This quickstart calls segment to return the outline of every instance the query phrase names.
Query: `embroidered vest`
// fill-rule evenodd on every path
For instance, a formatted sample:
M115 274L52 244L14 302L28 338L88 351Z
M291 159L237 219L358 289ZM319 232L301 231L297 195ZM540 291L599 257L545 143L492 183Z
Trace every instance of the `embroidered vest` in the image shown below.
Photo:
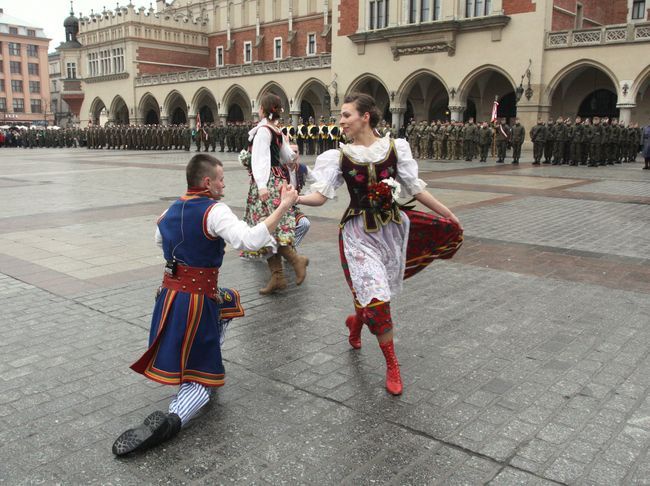
M379 228L388 224L392 221L398 224L402 223L401 215L397 202L391 199L390 206L387 208L372 201L368 196L373 185L387 178L395 178L397 173L397 154L392 139L386 156L382 161L374 163L367 163L356 161L341 150L341 169L350 197L350 203L344 214L340 223L341 228L349 220L357 216L362 216L364 223L365 232L377 232Z

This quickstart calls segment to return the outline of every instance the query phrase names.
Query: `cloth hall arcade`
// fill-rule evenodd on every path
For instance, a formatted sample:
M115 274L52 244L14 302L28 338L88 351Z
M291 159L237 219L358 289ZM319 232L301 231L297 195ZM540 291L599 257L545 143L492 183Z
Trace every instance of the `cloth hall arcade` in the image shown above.
M203 122L248 120L256 118L257 102L265 92L275 92L284 102L285 117L293 119L336 115L346 93L357 90L373 94L387 121L398 128L411 119L489 120L495 98L499 99L499 116L517 116L529 127L540 117L607 115L642 124L650 123L650 38L649 5L639 0L580 0L356 0L197 0L167 2L160 0L149 8L129 5L66 19L66 32L79 43L67 42L58 48L63 63L76 65L76 79L64 79L62 93L83 126L109 122L120 124L193 124L198 114Z

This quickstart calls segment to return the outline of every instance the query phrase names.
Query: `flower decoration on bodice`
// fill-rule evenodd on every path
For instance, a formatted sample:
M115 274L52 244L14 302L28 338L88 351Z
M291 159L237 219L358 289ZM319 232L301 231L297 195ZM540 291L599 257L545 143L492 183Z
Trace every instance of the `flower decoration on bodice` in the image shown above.
M399 196L400 190L400 184L392 178L388 178L375 183L370 183L368 186L368 192L367 197L373 209L380 210L389 210L393 205Z

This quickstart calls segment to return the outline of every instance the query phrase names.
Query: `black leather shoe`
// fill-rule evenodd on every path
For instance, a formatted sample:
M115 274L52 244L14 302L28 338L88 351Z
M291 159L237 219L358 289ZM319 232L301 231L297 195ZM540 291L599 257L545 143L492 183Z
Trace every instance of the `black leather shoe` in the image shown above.
M181 421L177 414L166 414L161 411L156 411L146 417L142 425L126 431L120 435L114 443L112 449L113 454L120 456L128 454L135 451L148 449L174 437L181 430Z

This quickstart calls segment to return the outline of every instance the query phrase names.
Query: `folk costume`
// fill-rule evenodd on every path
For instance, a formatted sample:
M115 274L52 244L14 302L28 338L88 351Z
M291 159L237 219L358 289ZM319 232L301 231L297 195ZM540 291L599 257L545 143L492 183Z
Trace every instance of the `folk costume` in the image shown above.
M280 204L280 193L283 183L289 183L289 176L284 163L293 160L296 156L291 149L288 142L277 127L264 118L256 127L249 131L249 139L251 156L250 169L250 183L244 220L252 227L262 221ZM270 254L267 260L268 265L271 271L271 281L259 292L263 294L269 294L287 287L283 271L281 256L285 258L293 267L296 274L296 284L300 285L305 278L308 259L297 254L294 248L296 219L293 212L289 212L282 217L274 234L278 245L277 249L262 249L259 254ZM259 196L259 191L266 188L270 195L266 201L262 201Z
M340 257L346 280L352 292L356 314L347 317L346 324L350 330L349 342L353 348L361 348L360 334L363 324L367 325L372 334L380 335L393 329L389 302L401 291L403 280L419 272L437 258L451 258L462 243L462 232L456 224L447 219L400 207L391 193L391 187L382 181L391 182L396 180L401 188L400 197L414 196L424 190L426 183L418 178L418 168L407 141L386 136L367 147L361 145L341 144L341 150L328 150L317 158L313 176L317 182L311 185L312 192L318 192L330 200L334 197L337 189L346 183L350 198L350 203L341 220L339 238ZM387 363L387 390L398 395L402 388L399 368L392 341L380 344Z
M153 312L149 338L149 347L139 360L131 366L133 370L158 383L180 387L177 395L170 404L168 414L158 411L147 417L142 425L124 432L113 445L115 455L123 455L138 449L155 445L174 436L210 399L212 390L224 384L224 368L221 356L221 347L226 327L232 318L245 315L237 291L218 287L218 278L226 243L236 248L252 250L276 245L264 222L251 227L236 217L228 206L211 198L208 191L190 189L161 216L157 223L156 242L162 249L167 262L162 284L157 296Z

